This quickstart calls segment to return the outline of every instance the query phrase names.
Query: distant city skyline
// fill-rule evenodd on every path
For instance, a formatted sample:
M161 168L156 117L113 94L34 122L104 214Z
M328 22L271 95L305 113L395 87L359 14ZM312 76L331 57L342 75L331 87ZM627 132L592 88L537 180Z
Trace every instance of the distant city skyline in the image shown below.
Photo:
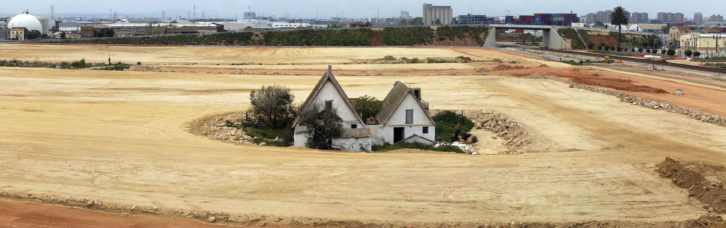
M427 2L436 5L451 5L455 15L468 14L484 14L490 16L521 15L537 13L576 13L580 16L599 11L608 10L620 5L632 12L647 12L652 20L658 12L680 12L690 19L697 12L701 12L705 18L715 14L726 15L726 5L720 0L704 0L690 1L689 5L705 7L701 9L690 7L683 7L683 1L667 0L657 1L657 6L651 1L624 0L614 1L574 0L547 1L541 0L510 0L503 4L491 4L491 1L464 0L441 1L401 0L386 1L380 0L361 1L345 0L310 0L306 1L290 0L240 0L185 0L181 1L163 0L150 1L132 0L120 1L100 0L88 5L88 1L72 0L28 0L3 3L0 7L0 14L7 16L19 14L28 8L32 14L43 16L50 14L50 5L55 5L55 16L84 15L102 16L112 14L111 10L121 16L161 16L163 10L168 17L187 17L192 14L192 7L196 1L196 18L204 14L208 17L241 18L249 6L260 16L267 16L301 18L317 18L344 17L362 18L389 17L398 17L401 11L408 11L414 17L420 17L422 13L422 5Z

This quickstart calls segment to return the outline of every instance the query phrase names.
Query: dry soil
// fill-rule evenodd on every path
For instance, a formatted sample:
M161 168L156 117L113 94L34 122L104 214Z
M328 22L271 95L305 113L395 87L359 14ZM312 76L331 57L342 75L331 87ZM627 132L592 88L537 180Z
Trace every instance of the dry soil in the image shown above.
M302 217L373 222L485 223L528 222L572 222L602 220L634 222L662 222L695 219L707 213L700 201L689 199L687 190L679 188L655 172L655 164L667 156L680 160L699 161L722 165L726 162L726 128L694 120L684 116L622 103L612 96L569 88L567 84L550 80L488 75L386 76L356 76L336 75L350 97L369 95L383 98L396 80L423 88L423 96L434 109L476 110L487 109L503 113L523 123L538 140L522 155L488 155L474 156L406 150L383 153L351 153L227 144L190 133L189 123L204 116L248 109L248 92L263 85L278 84L291 88L299 104L317 82L319 76L251 75L159 72L121 72L27 68L0 68L0 179L0 192L21 195L28 194L103 200L104 204L135 205L168 209L223 211L242 222L253 213L283 218ZM99 46L120 53L128 52L127 58L133 61L135 55L146 56L144 61L224 63L242 61L288 62L299 63L345 62L360 57L380 58L385 55L437 55L449 57L465 54L481 59L502 58L536 66L547 61L481 49L386 48L236 48ZM0 50L12 50L13 55L39 59L72 58L89 55L101 55L96 46L31 46L2 44Z

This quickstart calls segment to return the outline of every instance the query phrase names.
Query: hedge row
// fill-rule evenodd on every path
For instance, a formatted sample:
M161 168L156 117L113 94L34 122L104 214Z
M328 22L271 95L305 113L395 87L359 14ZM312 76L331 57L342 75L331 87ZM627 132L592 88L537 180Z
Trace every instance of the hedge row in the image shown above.
M437 33L440 40L453 40L457 38L462 39L468 34L479 43L483 44L488 32L488 27L476 26L459 26L451 27L447 26L439 27L437 32L427 26L414 27L383 28L383 31L375 31L367 28L353 29L275 31L263 32L259 37L252 32L220 33L199 36L195 35L162 36L154 37L107 38L99 39L67 40L58 40L53 42L70 43L116 44L153 45L257 45L280 46L370 46L373 37L383 37L383 45L426 45L432 43Z
M433 42L434 34L434 30L427 26L425 27L394 27L384 28L383 33L383 43L386 45L422 45L429 44Z
M369 29L342 29L340 30L307 30L285 31L274 31L264 33L264 45L277 46L370 46L370 37L373 31Z

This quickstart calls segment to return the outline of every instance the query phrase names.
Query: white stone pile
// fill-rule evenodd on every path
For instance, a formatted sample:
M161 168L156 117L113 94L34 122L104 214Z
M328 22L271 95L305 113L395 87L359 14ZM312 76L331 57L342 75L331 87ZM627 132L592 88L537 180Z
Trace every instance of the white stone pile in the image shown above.
M243 130L236 127L240 125L244 117L244 113L233 113L229 114L214 116L204 120L200 126L200 134L208 137L214 139L236 144L254 144L254 139L246 134Z
M615 96L619 98L621 102L623 102L653 109L664 110L669 112L687 115L691 118L705 122L719 125L726 126L726 117L708 113L695 110L668 103L659 102L644 98L602 88L576 83L575 82L574 87L590 91L602 93Z
M476 129L482 129L498 134L496 136L505 140L505 144L510 149L505 153L512 154L518 154L523 153L523 147L534 142L534 138L519 121L514 120L503 114L492 111L482 111L474 113L469 113L467 117L474 121Z

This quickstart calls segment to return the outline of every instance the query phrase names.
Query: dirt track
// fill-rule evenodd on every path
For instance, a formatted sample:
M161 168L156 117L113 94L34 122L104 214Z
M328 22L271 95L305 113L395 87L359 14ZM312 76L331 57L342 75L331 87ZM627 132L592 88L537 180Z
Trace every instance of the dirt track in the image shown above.
M203 116L247 109L248 90L269 84L284 84L292 89L298 102L302 101L317 80L317 76L266 76L180 73L110 72L39 69L0 68L0 124L5 128L0 134L0 192L43 194L80 199L101 199L107 204L151 206L166 209L225 211L242 224L253 213L285 218L304 217L375 222L485 223L508 222L572 222L598 220L649 222L678 221L697 218L706 213L700 203L687 197L687 193L656 174L654 164L669 156L679 159L726 164L726 128L689 119L681 115L637 107L619 102L615 97L570 88L565 84L549 80L496 76L338 76L348 95L354 98L365 94L383 97L397 79L421 88L432 109L497 110L525 123L538 139L524 155L468 156L407 150L376 154L326 152L295 148L280 148L225 144L189 133L188 123ZM470 54L493 55L494 51L466 50ZM452 50L444 50L437 55L449 55ZM432 53L439 49L425 49Z

